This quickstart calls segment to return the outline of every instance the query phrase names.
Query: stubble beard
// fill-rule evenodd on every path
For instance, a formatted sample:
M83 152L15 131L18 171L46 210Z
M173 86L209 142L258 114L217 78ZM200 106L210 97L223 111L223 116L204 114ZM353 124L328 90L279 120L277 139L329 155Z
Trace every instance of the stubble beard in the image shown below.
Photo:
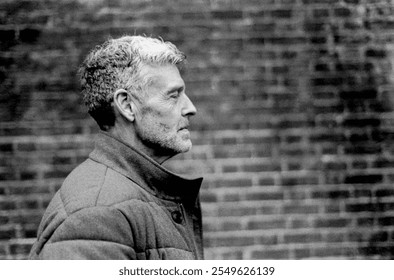
M172 132L170 127L162 123L155 122L155 125L150 125L145 123L145 127L140 127L137 132L142 143L158 154L173 156L180 153L184 153L190 150L192 146L192 143L188 132L176 131Z

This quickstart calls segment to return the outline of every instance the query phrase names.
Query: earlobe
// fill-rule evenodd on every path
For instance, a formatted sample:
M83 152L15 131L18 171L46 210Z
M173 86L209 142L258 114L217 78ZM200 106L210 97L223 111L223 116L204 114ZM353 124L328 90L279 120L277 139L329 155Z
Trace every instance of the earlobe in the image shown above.
M133 102L130 95L126 90L122 89L118 89L114 94L113 99L114 97L114 106L117 111L125 118L131 122L133 122L135 118Z

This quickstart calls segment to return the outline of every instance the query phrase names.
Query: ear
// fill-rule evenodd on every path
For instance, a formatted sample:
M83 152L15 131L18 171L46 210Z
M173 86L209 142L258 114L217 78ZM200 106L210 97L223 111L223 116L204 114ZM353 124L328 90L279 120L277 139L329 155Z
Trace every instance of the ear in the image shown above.
M116 110L124 117L132 123L135 119L135 113L134 109L135 109L130 93L123 89L118 89L114 94L113 99L114 97L114 102Z

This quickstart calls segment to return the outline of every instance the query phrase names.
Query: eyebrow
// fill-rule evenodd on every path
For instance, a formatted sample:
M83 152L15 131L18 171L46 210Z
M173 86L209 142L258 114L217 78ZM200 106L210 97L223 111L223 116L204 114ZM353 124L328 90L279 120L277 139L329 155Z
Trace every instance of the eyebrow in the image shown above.
M169 87L166 91L166 93L173 93L171 92L177 91L181 89L183 90L185 89L185 85L183 84L184 85L177 84L179 85L174 85Z

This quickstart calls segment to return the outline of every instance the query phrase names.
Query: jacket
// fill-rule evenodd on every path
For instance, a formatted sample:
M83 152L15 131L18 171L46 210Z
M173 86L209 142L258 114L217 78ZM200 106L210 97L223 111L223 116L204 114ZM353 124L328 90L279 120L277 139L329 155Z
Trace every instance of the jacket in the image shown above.
M202 178L192 179L183 178L167 170L152 159L106 133L100 132L94 149L87 160L73 170L68 176L59 190L52 199L43 217L38 229L38 237L30 252L29 259L203 259L202 230L201 211L198 196Z

